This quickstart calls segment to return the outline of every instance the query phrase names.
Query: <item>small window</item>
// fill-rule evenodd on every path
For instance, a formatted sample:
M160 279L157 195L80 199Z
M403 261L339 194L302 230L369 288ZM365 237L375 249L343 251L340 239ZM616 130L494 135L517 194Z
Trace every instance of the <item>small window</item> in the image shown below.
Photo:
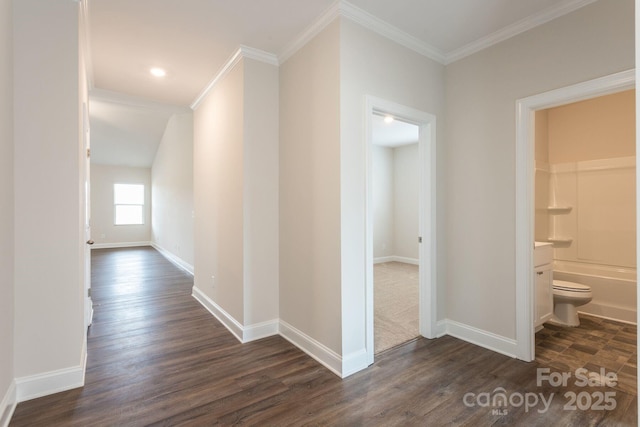
M114 184L115 225L139 225L144 224L144 185L140 184Z

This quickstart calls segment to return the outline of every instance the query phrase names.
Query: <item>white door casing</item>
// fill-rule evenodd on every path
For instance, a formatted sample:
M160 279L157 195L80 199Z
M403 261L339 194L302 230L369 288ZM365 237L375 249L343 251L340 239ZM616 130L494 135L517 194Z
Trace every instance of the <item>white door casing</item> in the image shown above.
M365 344L368 363L374 363L374 312L373 245L373 207L372 138L373 128L372 117L374 113L385 113L419 127L420 198L419 205L419 236L423 242L419 245L419 329L422 337L436 338L437 305L436 284L436 135L436 117L431 114L372 96L366 96L365 103L366 142L365 146L366 166L366 214L365 223L366 227L365 262L366 290L365 294L366 332Z
M91 208L90 175L90 130L88 110L88 106L86 102L83 105L83 138L84 160L83 165L84 205L84 239L86 243L84 246L84 309L85 331L92 323L93 311L93 306L90 293L91 287L91 246L92 242L91 237Z
M635 69L618 73L521 99L516 101L516 184L515 188L516 214L515 270L516 274L516 330L517 358L526 361L535 360L534 329L534 275L533 258L534 236L534 168L535 151L534 142L534 123L535 111L554 107L634 88L635 84Z

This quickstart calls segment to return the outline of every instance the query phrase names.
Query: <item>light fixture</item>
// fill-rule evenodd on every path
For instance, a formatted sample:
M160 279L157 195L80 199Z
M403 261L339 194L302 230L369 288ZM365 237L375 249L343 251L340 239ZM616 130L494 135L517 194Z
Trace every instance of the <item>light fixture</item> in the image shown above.
M162 77L166 76L166 72L164 69L156 67L150 69L150 73L154 76L157 77Z
M384 122L388 124L392 123L394 120L394 118L392 116L388 115L387 114L384 118Z

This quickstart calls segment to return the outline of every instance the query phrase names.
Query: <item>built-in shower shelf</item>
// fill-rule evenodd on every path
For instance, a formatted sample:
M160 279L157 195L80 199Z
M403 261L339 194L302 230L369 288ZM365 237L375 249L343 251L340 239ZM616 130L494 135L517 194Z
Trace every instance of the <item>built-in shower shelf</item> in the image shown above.
M571 212L572 208L572 206L549 206L548 208L547 206L547 211L551 214L567 214Z
M553 244L562 244L564 245L571 244L573 240L572 238L558 237L550 237L546 240L549 242Z

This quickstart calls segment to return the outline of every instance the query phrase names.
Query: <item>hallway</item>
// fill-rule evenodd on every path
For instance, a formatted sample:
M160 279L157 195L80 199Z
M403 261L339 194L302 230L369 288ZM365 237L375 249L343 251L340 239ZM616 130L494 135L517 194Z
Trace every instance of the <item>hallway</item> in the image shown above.
M282 338L277 336L242 345L208 312L191 297L192 278L171 264L151 247L93 251L93 291L95 315L89 334L86 382L84 387L21 403L17 407L11 426L50 426L245 425L432 425L553 424L572 425L603 422L608 425L636 425L636 396L619 391L616 395L617 408L613 411L565 411L562 395L565 390L585 391L572 385L565 389L536 386L536 368L544 365L522 362L447 336L434 340L419 339L381 353L372 367L342 380ZM467 393L491 392L502 386L509 393L522 392L555 393L555 398L547 413L515 406L497 415L489 408L462 404Z
M138 426L161 422L165 425L175 425L189 420L196 423L200 418L226 420L223 424L232 424L241 410L287 389L283 384L269 378L268 371L286 375L295 372L334 381L340 380L287 342L276 337L243 346L207 311L191 295L192 277L174 266L151 247L94 250L92 256L92 295L94 302L94 320L88 335L88 362L85 387L18 404L11 426L52 426L56 425L99 426Z

